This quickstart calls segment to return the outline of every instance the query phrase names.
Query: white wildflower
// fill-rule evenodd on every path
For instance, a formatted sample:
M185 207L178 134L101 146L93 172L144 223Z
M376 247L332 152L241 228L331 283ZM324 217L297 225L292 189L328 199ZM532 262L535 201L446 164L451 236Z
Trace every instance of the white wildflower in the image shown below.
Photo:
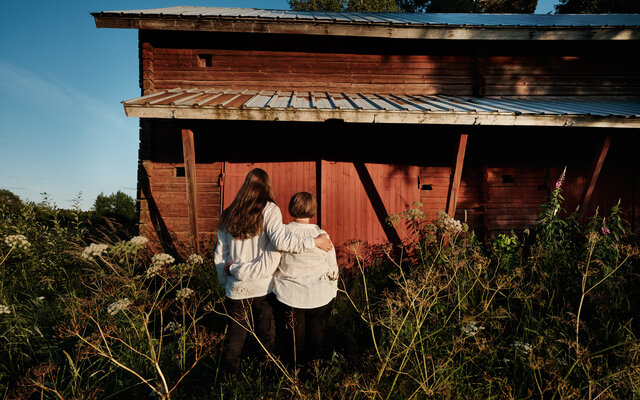
M26 250L31 245L28 241L25 236L20 234L15 234L17 235L10 235L5 238L5 243L11 248L16 248L20 250Z
M462 332L467 336L474 336L481 330L486 329L482 326L478 326L475 322L471 322L465 326L461 327Z
M154 276L158 275L161 270L162 267L157 265L151 265L146 271L146 278L150 278Z
M185 288L178 290L176 294L176 300L183 300L181 301L188 299L194 292L192 289L188 288Z
M4 304L0 304L0 314L11 314L10 308L8 306Z
M162 266L170 264L174 262L175 260L171 255L164 253L160 253L153 256L151 261L154 266L162 267Z
M515 348L520 354L524 356L528 356L533 350L533 348L530 344L521 342L519 341L514 341L514 342L511 346Z
M93 243L86 247L83 251L81 255L83 259L88 260L92 260L96 257L102 256L108 249L108 245L104 244L99 244Z
M187 259L187 263L194 265L197 264L202 264L204 261L203 257L197 254L191 254Z
M164 327L164 331L169 331L173 332L181 328L181 324L171 321Z
M126 310L132 303L128 298L124 298L118 300L111 304L107 307L107 311L110 315L114 315L121 311Z
M132 244L140 246L144 246L147 242L148 244L148 240L146 237L142 236L136 236L134 237L133 237L129 240Z
M164 253L160 253L153 256L151 262L152 260L152 265L147 269L146 273L146 277L149 278L155 276L159 274L163 266L168 265L174 262L175 260L171 255Z
M456 220L450 217L444 219L444 229L447 231L451 232L452 234L456 234L460 233L463 229L462 224L459 220Z

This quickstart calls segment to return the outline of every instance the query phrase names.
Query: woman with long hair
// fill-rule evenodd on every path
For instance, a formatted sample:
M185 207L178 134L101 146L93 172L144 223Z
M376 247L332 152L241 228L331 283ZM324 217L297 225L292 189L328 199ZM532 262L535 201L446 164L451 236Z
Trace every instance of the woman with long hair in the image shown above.
M214 259L220 284L224 287L226 296L224 303L229 322L223 350L223 360L225 368L231 372L236 372L240 365L241 356L247 334L251 330L255 333L264 351L273 353L275 345L275 329L272 305L272 276L250 281L240 281L228 272L236 264L246 266L251 264L272 263L278 264L280 259L280 251L299 253L317 248L328 251L334 247L326 235L320 235L314 238L294 234L282 221L282 213L276 204L270 179L264 170L257 168L249 172L231 205L223 211L219 225L218 238Z

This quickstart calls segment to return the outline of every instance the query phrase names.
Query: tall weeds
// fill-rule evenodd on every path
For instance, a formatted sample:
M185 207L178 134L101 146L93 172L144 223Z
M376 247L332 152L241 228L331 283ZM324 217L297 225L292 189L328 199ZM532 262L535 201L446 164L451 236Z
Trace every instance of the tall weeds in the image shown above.
M637 245L633 245L619 205L582 223L575 214L564 211L561 180L541 208L538 224L529 231L498 236L485 244L464 224L441 213L435 221L427 221L418 206L389 218L405 240L401 250L353 242L354 266L341 271L340 289L327 330L327 356L304 381L273 354L269 357L273 374L265 375L263 366L248 358L234 379L219 373L219 352L224 334L224 310L219 308L223 295L210 259L186 254L152 254L142 237L125 238L96 229L79 211L63 212L54 208L28 205L17 211L0 210L0 392L4 398L108 399L148 397L170 399L278 398L359 399L603 399L640 398L640 346L636 308L640 305Z

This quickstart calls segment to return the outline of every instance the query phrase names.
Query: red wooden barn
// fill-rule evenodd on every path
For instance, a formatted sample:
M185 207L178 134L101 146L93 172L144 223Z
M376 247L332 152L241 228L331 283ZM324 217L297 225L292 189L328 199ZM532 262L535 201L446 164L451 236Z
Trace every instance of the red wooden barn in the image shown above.
M376 243L392 240L399 234L384 223L387 213L399 213L419 200L430 218L440 209L466 222L482 236L531 227L561 171L566 165L565 206L570 212L578 207L590 216L597 207L605 211L619 200L635 231L640 221L640 170L637 159L640 130L640 69L632 56L640 47L640 15L562 15L338 13L195 7L176 7L159 9L92 13L98 28L138 29L141 97L123 102L126 115L140 118L139 192L141 234L160 239L167 248L179 242L213 244L221 211L232 199L248 170L259 166L269 172L286 222L289 196L302 189L316 194L320 206L317 221L338 245L353 239Z

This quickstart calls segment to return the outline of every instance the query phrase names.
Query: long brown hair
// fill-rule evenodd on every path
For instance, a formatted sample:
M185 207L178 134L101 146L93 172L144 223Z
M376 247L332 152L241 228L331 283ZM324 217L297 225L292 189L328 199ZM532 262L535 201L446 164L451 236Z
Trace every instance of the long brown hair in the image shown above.
M222 214L219 226L227 231L233 238L244 240L255 236L261 233L264 221L262 213L268 201L276 203L271 182L267 173L263 170L259 168L255 168L248 173L236 196L230 206L225 209Z

